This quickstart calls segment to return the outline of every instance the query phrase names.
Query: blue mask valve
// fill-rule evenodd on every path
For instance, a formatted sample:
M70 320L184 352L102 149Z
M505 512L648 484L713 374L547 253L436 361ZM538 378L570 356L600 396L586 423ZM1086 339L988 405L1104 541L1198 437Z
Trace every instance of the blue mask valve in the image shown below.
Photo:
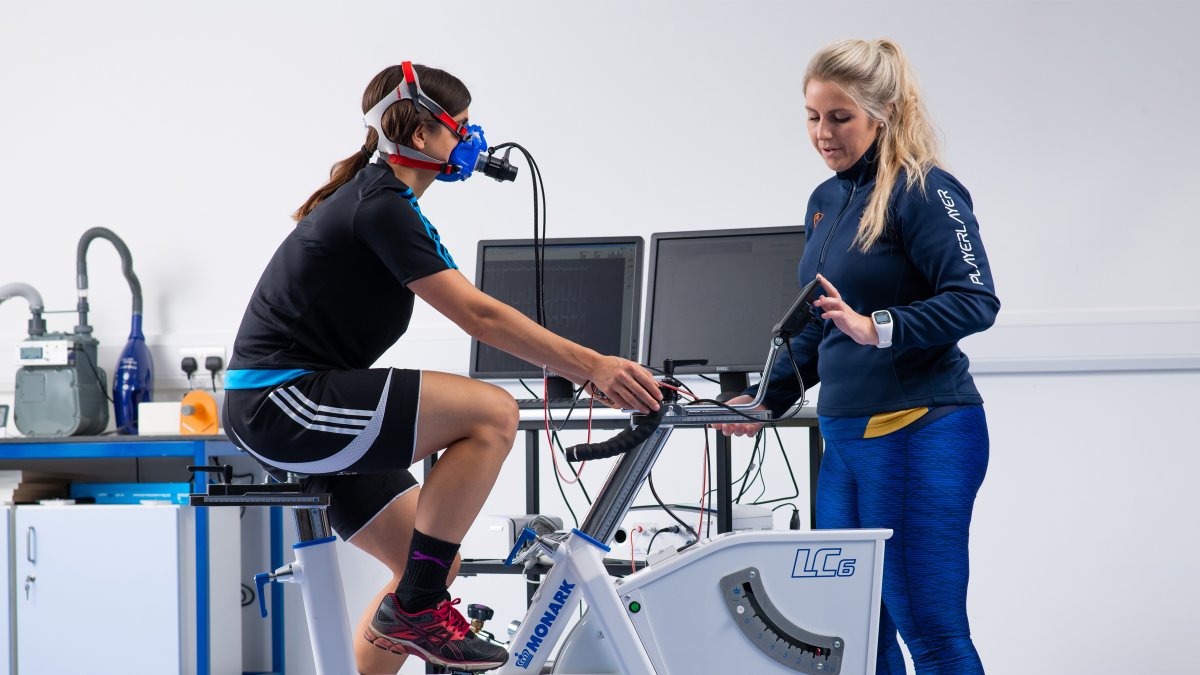
M470 178L479 163L481 154L487 150L487 145L482 128L478 125L470 125L466 128L470 134L466 140L460 141L452 151L447 163L458 167L458 171L454 173L439 173L435 178L440 181L451 182L462 181Z

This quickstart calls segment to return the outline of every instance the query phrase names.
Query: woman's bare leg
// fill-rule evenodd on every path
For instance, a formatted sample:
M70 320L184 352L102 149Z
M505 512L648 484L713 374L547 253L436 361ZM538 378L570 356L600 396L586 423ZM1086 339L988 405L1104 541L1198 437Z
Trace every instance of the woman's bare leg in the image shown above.
M446 551L439 558L449 562L449 551L456 549L483 505L514 442L519 414L512 396L498 387L459 376L423 371L413 464L440 450L444 451L418 495L410 493L399 498L350 541L390 566L396 585L382 589L359 621L359 634L368 631L384 598L393 590L399 595L415 588L426 596L437 587L439 574L430 577L427 571L436 569L426 561L434 559L424 554L419 564L426 566L424 581L407 582L404 572L414 554L410 549L414 530L420 531L426 544L434 537ZM367 644L356 645L356 659L362 673L395 673L405 658ZM447 570L446 586L457 572L458 556ZM472 656L490 662L496 655ZM392 639L388 648L394 648L397 640Z
M408 556L420 491L419 487L410 490L392 501L383 511L351 538L349 542L384 563L392 573L392 578L368 603L353 632L357 669L364 675L395 675L408 656L379 648L366 641L358 638L365 633L384 595L393 591L403 573ZM448 581L452 582L458 572L460 560L456 559L450 569Z
M460 543L477 516L493 486L505 459L513 447L520 413L512 396L498 387L460 376L425 371L422 376L421 396L414 463L444 449L422 489L414 526L423 533L448 542Z

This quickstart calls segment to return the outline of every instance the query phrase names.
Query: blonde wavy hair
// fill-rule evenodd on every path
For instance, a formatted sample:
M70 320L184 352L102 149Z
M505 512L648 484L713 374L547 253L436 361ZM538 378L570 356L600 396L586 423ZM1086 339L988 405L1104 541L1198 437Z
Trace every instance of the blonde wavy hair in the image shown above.
M854 242L864 253L876 242L886 226L888 201L901 169L906 171L907 190L917 185L924 194L927 175L933 167L942 165L941 153L935 131L921 98L917 81L908 60L897 43L885 39L871 40L848 40L831 43L820 50L809 63L804 79L805 92L811 79L837 84L873 120L882 124L878 143L876 183L858 228Z

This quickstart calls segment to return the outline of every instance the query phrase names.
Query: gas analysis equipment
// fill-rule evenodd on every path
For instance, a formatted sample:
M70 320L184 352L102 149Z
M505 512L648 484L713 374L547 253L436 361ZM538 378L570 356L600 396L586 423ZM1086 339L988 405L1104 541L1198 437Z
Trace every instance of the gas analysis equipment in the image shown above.
M25 436L64 436L101 433L108 425L105 373L96 365L97 341L86 335L62 333L47 333L42 314L44 307L40 294L28 284L14 283L0 287L0 302L13 297L23 297L29 302L31 313L28 328L29 338L19 344L13 416L18 431Z
M378 152L381 158L391 163L438 172L436 180L450 182L466 180L476 170L499 181L514 181L518 170L508 162L508 152L502 157L495 157L494 148L489 151L482 128L478 125L460 124L438 103L423 92L412 62L406 61L401 64L404 79L397 88L391 91L364 115L364 125L376 131ZM383 130L383 117L388 108L403 100L411 100L415 106L423 108L452 132L460 140L444 162L389 138Z
M112 242L121 258L123 272L133 295L132 325L129 339L121 353L116 368L111 397L118 432L128 434L137 433L137 403L152 400L153 380L153 362L142 332L142 298L140 284L132 268L132 259L128 247L116 234L105 228L91 228L82 235L77 247L78 324L72 332L47 332L42 316L43 304L40 295L26 284L9 284L0 300L15 296L27 297L33 314L29 324L29 338L19 345L13 416L18 430L26 436L63 436L100 434L108 427L109 418L107 373L98 363L98 342L92 335L93 329L88 322L88 283L86 255L91 240L103 238Z

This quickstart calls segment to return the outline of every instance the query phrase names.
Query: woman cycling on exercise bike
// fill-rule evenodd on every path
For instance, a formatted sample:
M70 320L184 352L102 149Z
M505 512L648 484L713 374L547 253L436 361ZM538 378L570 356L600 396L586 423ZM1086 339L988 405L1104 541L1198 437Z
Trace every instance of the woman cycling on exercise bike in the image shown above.
M293 216L299 222L275 252L252 295L236 339L226 381L225 426L234 442L268 467L307 475L304 490L331 493L329 516L338 535L388 565L395 578L368 606L358 624L357 666L361 673L396 673L407 652L448 667L473 670L493 668L505 662L506 650L474 636L447 592L461 540L481 508L514 441L519 416L513 397L498 387L447 373L371 367L407 329L416 295L479 340L602 392L613 406L650 411L658 408L659 390L651 375L636 363L598 353L552 334L510 307L480 292L462 275L417 201L435 180L460 180L470 175L482 144L482 129L468 125L469 92L458 79L442 70L406 63L384 69L368 85L361 102L369 127L362 150L334 165L330 181L311 196ZM445 449L421 490L406 468Z

